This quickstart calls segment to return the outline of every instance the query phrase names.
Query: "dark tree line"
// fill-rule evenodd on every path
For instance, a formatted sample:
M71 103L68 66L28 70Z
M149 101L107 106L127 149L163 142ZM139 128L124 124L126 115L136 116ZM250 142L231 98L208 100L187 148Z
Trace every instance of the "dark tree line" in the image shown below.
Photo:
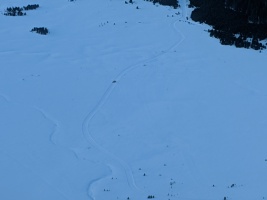
M27 13L23 12L23 8L17 7L8 7L5 12L4 15L9 16L22 16L27 15L25 14Z
M266 47L259 41L267 38L267 21L264 21L263 14L256 12L259 5L264 6L267 0L200 0L190 0L190 7L196 7L191 16L192 19L201 23L205 23L210 25L214 28L209 31L211 36L219 39L222 45L234 45L237 47L250 48L258 50ZM262 11L265 7L261 7ZM265 11L265 12L267 16L267 11Z
M256 37L251 38L253 39L249 39L252 41L248 41L248 38L245 36L241 34L239 36L235 36L233 33L229 32L212 29L213 30L209 30L210 36L219 39L221 44L224 45L234 45L238 48L245 48L249 49L249 48L257 50L261 50L267 48L261 43L260 43L258 38Z
M248 20L254 23L266 23L267 21L267 0L226 0L226 2L225 3L227 7L237 11L240 12L244 13L248 16Z
M31 4L33 5L29 5L21 7L10 7L6 8L5 13L4 11L4 15L9 16L22 16L26 15L26 12L22 12L24 11L27 10L25 11L37 9L40 6L37 4Z
M237 17L242 18L247 21L245 22L260 24L266 24L267 22L267 0L190 0L190 5L198 8L206 12L201 14L206 15L212 15L211 11L212 12L218 12L215 14L220 15L222 15L227 14L232 16L230 17Z
M170 6L176 9L179 5L178 4L178 0L145 0L148 1L155 3L153 4L158 3L162 5L169 6Z

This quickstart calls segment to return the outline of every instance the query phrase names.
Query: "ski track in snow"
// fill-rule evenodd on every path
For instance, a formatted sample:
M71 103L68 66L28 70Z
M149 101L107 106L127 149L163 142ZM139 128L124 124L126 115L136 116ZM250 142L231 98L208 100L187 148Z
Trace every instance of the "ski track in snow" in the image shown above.
M113 160L112 164L110 163L103 163L111 169L111 175L115 171L111 168L116 168L122 169L119 171L123 171L127 179L127 182L130 188L135 191L141 191L135 183L132 171L129 165L124 161L115 155L110 152L98 143L97 143L89 129L91 121L93 120L95 116L108 100L116 86L119 81L130 72L145 65L145 64L154 60L166 54L180 45L185 39L184 35L177 27L177 23L181 20L179 18L170 25L182 38L177 42L176 42L166 50L151 57L143 60L128 67L120 72L114 79L115 82L112 82L106 90L98 102L92 110L88 114L83 121L82 125L82 129L83 135L87 142L108 157ZM89 183L88 190L88 194L89 198L94 200L92 188L93 184L108 177L106 176L101 178L93 180ZM182 6L182 17L186 20L186 1L184 0L184 4Z
M122 172L127 179L127 182L130 188L135 191L141 191L136 184L134 178L132 171L129 165L124 161L117 156L113 154L103 147L97 142L89 131L90 123L94 118L95 116L108 100L110 96L115 88L117 84L121 79L132 71L138 68L144 67L146 63L148 63L168 53L180 45L184 41L185 37L183 33L177 28L177 24L182 18L186 21L186 2L187 1L183 0L182 8L182 13L181 18L177 19L171 24L171 28L175 30L182 37L179 41L175 43L165 50L151 57L138 62L128 67L120 72L114 79L117 82L111 83L104 93L101 98L92 110L86 117L83 121L82 128L83 135L88 143L97 149L105 155L109 157L109 159L113 161L112 163L103 163L110 169L110 173L108 175L92 180L88 185L88 191L87 193L90 199L95 200L92 189L92 187L95 183L104 179L110 176L114 173L115 169ZM26 106L39 112L43 117L46 120L53 125L53 129L49 136L49 141L54 145L58 145L55 139L55 135L59 128L59 123L55 120L48 114L42 109L36 106ZM0 98L4 99L7 102L15 103L10 101L9 97L3 94L0 94ZM77 159L81 159L77 153L73 149L69 148ZM50 183L46 183L52 187L53 187ZM64 194L61 195L68 199ZM57 192L61 193L60 191Z
M93 189L91 189L94 184L99 181L103 179L103 177L98 178L94 179L88 184L87 195L89 198L90 199L95 200L93 191L91 190ZM110 166L109 167L110 171L108 176L112 174L112 170Z
M197 170L193 160L190 154L186 153L189 152L187 149L183 149L181 153L183 160L187 165L189 167L189 171L196 184L198 184L198 180L195 179L195 175L197 174ZM190 20L191 18L188 17L187 4L187 0L181 0L179 1L181 5L180 4L182 11L182 15L183 21L194 25L200 25L196 23L195 22ZM184 197L181 199L190 200L210 200L208 199L197 199ZM179 29L178 31L174 23L174 28L180 35L184 35L183 34ZM183 36L184 38L186 37L184 36Z
M186 6L187 0L181 0L178 2L181 2L182 14L184 20L187 20L188 15L187 10L187 4Z

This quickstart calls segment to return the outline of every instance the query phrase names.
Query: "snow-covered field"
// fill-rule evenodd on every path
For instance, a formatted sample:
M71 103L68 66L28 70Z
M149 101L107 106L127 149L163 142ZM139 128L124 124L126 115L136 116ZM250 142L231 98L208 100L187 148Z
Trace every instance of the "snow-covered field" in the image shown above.
M149 197L162 200L256 200L267 198L267 60L266 53L220 45L216 39L210 38L205 31L209 27L186 20L190 12L186 7L185 0L181 1L181 8L175 10L169 7L157 6L142 0L136 0L134 4L125 4L123 0L79 0L72 2L65 0L50 1L40 0L36 1L0 0L0 41L0 200L7 200L116 200L141 200ZM2 15L5 9L12 6L23 6L37 3L41 6L37 10L27 11L27 16L17 17L10 17ZM30 32L32 27L47 27L51 33L45 36Z

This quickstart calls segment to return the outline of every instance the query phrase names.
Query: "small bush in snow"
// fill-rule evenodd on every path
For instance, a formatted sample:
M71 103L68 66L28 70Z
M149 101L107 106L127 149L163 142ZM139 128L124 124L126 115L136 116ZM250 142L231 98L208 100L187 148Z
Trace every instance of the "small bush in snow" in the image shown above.
M39 8L39 4L31 4L33 5L28 5L23 7L24 10L34 10L38 8Z
M35 32L42 35L47 35L49 32L47 28L43 27L34 27L31 31L31 32Z

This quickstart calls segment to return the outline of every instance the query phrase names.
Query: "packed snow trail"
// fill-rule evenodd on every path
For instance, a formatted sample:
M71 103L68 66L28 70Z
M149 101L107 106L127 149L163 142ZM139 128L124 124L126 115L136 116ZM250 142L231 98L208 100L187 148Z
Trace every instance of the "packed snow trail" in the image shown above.
M129 165L124 161L99 144L94 138L90 129L90 124L95 116L108 100L110 96L115 88L118 82L120 82L123 77L133 70L137 69L137 68L145 66L145 64L154 60L166 54L180 45L184 41L185 37L183 33L176 26L180 19L178 19L171 24L172 29L180 35L181 39L177 42L176 42L166 50L161 52L156 55L149 58L143 60L135 64L128 67L122 71L115 77L113 82L109 86L104 93L101 98L88 115L84 118L82 125L82 131L84 136L88 143L97 149L112 160L112 163L105 163L103 164L108 165L113 174L115 168L120 169L125 175L127 179L127 183L130 188L134 191L141 191L138 187L135 182L132 171ZM90 181L88 194L92 200L93 198L93 193L91 190L91 186L95 183ZM96 179L95 182L102 180L103 179ZM102 177L105 178L107 177Z

